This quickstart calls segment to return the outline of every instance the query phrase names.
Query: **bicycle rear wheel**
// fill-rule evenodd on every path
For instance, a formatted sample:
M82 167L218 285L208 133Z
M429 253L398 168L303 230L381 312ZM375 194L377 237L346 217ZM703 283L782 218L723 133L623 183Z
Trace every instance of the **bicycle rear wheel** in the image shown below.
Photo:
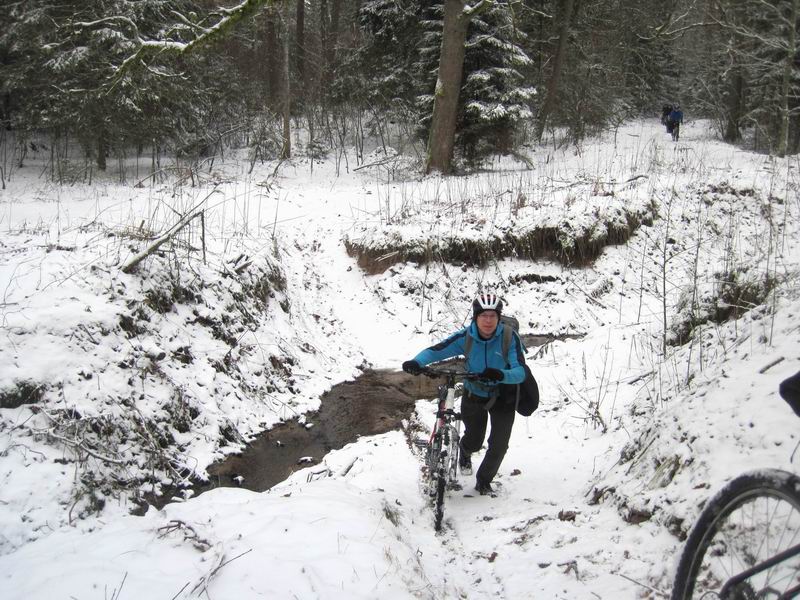
M689 535L680 559L670 600L770 600L800 598L800 478L785 471L768 469L744 474L734 479L709 501ZM779 560L766 562L782 553L786 555Z

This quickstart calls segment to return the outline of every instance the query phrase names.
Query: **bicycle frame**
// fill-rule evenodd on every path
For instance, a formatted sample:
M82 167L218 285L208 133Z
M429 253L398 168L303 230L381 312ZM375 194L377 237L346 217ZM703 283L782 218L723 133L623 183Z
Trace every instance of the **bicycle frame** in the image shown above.
M457 478L460 432L460 414L454 410L455 400L455 375L448 374L446 383L439 386L438 404L436 418L428 443L428 447L435 455L429 457L429 471L433 480L443 479L444 487L452 487Z
M754 575L761 573L786 560L800 555L800 544L797 545L777 554L766 560L745 570L726 581L720 591L720 598L727 598L736 587L743 583ZM777 600L788 600L796 597L800 592L800 584L787 591L780 596Z
M437 431L441 428L447 425L454 419L460 419L460 415L454 411L455 397L455 375L449 374L447 377L447 382L439 387L439 404L437 412L437 420L431 433L430 441L432 441Z

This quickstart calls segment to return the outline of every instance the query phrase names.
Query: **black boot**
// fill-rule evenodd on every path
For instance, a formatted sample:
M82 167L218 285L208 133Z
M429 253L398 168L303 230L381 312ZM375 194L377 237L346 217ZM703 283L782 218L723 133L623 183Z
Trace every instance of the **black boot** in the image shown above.
M459 465L461 473L465 475L471 475L473 471L472 468L471 453L466 452L461 442L459 440Z
M475 487L476 491L478 491L480 495L492 495L494 491L490 483L484 481L478 480Z

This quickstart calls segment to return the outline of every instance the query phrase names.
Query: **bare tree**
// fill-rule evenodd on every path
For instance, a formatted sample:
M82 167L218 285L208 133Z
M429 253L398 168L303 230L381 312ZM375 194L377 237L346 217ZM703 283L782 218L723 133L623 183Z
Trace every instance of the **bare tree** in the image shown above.
M567 46L574 7L574 0L565 0L563 4L556 51L553 57L553 67L547 85L545 99L539 111L535 133L535 137L537 141L541 140L548 118L554 107L558 93L562 70L567 50Z
M281 29L282 45L282 93L281 112L283 124L282 137L282 146L280 154L280 159L287 159L291 157L291 96L290 73L290 59L289 12L290 6L287 1L282 12L280 21L282 25Z
M281 55L278 50L279 41L277 30L278 26L277 24L278 18L275 11L270 10L266 12L266 42L265 46L266 54L265 59L267 71L267 97L270 105L274 106L277 102L279 97L281 78L280 80L281 72L280 59Z
M790 97L792 81L796 69L795 64L798 50L797 43L798 6L800 0L791 0L788 4L788 14L785 23L786 36L781 79L780 104L780 122L777 143L777 153L781 158L786 155L788 148L790 113Z
M797 54L798 0L716 0L699 6L705 11L692 14L701 27L685 46L685 61L697 66L688 83L690 87L700 90L699 99L706 102L718 119L722 136L727 142L738 142L748 127L755 148L769 151L783 157L789 150L789 138L796 132L799 100ZM698 52L698 45L707 52L706 57Z
M296 30L295 39L296 47L295 58L300 86L301 91L305 90L306 69L305 58L305 48L306 44L305 37L305 0L297 0L296 9Z

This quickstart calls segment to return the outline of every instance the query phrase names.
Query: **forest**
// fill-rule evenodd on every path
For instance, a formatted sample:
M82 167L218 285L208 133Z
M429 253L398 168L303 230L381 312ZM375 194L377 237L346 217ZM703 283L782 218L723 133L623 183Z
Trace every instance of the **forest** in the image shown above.
M800 168L800 98L795 0L1 0L0 23L0 576L3 600L162 598L249 598L637 600L687 599L684 563L709 506L734 507L695 574L715 598L727 563L753 566L800 539L797 420L777 390L800 369ZM436 383L400 370L403 362L471 324L475 295L488 289L502 295L503 315L514 319L542 400L535 414L515 416L507 451L487 496L463 468L431 495L432 429L439 420ZM778 597L772 573L757 573L735 598ZM761 487L742 504L719 500L751 474ZM681 107L685 120L678 140L659 121L666 107ZM800 582L795 558L778 570L785 598Z
M664 104L681 105L687 119L709 119L723 141L780 157L800 151L800 105L797 40L798 0L668 0L656 3L597 0L245 0L233 5L213 0L7 0L0 16L0 140L3 183L31 149L48 149L50 177L60 181L91 180L92 173L118 160L121 180L131 177L123 165L133 156L159 168L163 156L177 157L195 166L232 148L248 148L252 162L291 157L293 133L303 131L308 153L319 156L356 146L362 161L365 140L378 139L383 147L417 156L420 172L462 172L474 169L488 156L512 154L523 161L539 143L574 144L633 118L657 115Z

